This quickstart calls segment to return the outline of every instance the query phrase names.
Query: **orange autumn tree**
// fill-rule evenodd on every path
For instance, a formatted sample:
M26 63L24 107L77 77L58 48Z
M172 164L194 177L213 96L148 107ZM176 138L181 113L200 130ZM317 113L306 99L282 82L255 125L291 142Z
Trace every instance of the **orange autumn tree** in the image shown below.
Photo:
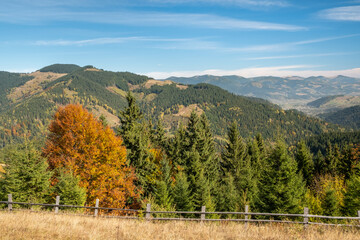
M47 157L50 169L54 170L64 168L72 173L80 179L80 187L86 188L87 196L86 203L93 205L98 197L100 201L101 206L106 207L122 208L137 204L139 197L139 192L134 183L135 178L134 169L127 165L126 154L126 149L122 144L122 139L114 134L113 130L105 126L90 113L80 105L70 104L64 107L59 107L49 127L50 132L43 150L43 154ZM57 178L55 173L54 181L56 184Z

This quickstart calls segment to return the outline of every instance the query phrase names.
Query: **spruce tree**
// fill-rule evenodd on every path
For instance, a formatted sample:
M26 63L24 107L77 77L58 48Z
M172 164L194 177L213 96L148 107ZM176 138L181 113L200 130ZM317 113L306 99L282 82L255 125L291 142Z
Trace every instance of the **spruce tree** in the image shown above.
M304 183L301 175L297 174L297 165L295 160L291 158L283 141L278 141L268 158L266 159L267 163L260 180L259 193L259 200L257 206L260 212L266 212L291 213L297 213L301 212L301 201L305 193Z
M360 209L360 176L355 174L351 176L351 177L347 182L347 190L345 194L344 201L344 206L342 210L342 211L345 215L352 216L357 216L357 213Z
M223 176L225 176L229 171L233 175L235 175L236 168L238 164L242 161L245 156L246 151L246 147L240 135L237 125L238 124L234 121L231 125L231 126L228 132L227 143L226 143L224 152L222 154L222 160L221 164Z
M180 171L176 176L176 179L174 188L172 192L175 206L177 211L189 211L193 210L193 201L191 195L190 189L189 188L189 184L187 180L187 175L186 177L185 173Z
M4 162L5 164L4 169L5 173L0 173L0 185L2 189L3 198L11 193L13 196L13 200L21 202L43 202L48 195L49 191L51 172L47 170L48 166L46 159L42 157L40 151L34 147L33 143L25 141L25 144L17 145L6 150L4 154Z
M76 205L81 206L85 204L86 198L86 189L79 186L80 178L75 176L74 177L73 173L69 172L64 169L59 169L58 178L57 176L58 181L55 185L52 190L53 195L57 195L60 196L61 202L61 204L70 205Z
M338 215L339 209L339 204L337 199L335 190L329 187L325 192L324 198L322 201L322 202L321 206L323 210L323 214L329 216L334 216Z
M127 150L127 155L130 165L134 167L137 178L137 185L142 187L144 198L155 192L156 179L155 176L157 167L155 161L153 154L149 152L151 144L150 137L150 130L147 123L143 118L143 114L142 114L134 96L129 91L126 97L129 106L122 111L121 110L119 116L121 124L116 131L122 137Z
M219 211L230 212L235 212L239 210L239 195L237 189L236 189L233 176L229 173L227 173L223 178L222 183L220 187L220 192L218 202L218 209Z
M171 171L171 167L170 167L168 159L167 160L164 156L161 162L162 169L161 167L161 178L157 181L155 193L156 201L156 203L166 209L170 209L172 207L173 203L173 199L171 193L172 186Z
M310 185L313 177L314 169L314 163L312 158L312 154L310 153L310 149L308 148L303 140L301 140L298 145L296 151L295 158L296 162L297 160L298 172L301 173L306 184L308 186Z

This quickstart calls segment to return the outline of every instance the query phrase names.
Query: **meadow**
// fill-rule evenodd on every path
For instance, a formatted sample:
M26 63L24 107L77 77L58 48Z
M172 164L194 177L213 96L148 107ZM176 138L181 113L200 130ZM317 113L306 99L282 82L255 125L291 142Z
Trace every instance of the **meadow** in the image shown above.
M48 212L38 212L16 211L12 212L0 211L0 240L17 239L120 239L124 240L147 239L242 239L289 240L301 239L312 240L312 239L341 240L359 239L360 233L360 228L329 227L323 226L310 226L306 229L301 225L279 224L250 224L247 228L243 223L226 222L209 222L205 223L197 222L173 221L169 222L149 222L145 220L136 220L109 218L98 218L68 214L60 214L56 215Z

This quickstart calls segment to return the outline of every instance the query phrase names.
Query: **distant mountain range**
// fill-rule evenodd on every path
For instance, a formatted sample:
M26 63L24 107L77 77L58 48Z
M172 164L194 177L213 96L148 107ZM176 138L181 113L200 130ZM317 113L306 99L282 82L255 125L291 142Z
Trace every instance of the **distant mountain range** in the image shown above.
M142 111L153 120L159 117L163 119L167 130L170 135L180 122L186 122L192 110L206 114L218 140L224 139L230 123L235 120L238 122L241 134L245 138L261 133L266 139L273 139L282 134L288 142L331 131L339 131L339 127L309 116L295 110L284 110L274 104L259 98L238 96L216 86L205 83L187 85L185 80L178 83L169 80L165 81L154 80L148 77L127 72L114 72L106 71L90 66L84 66L55 64L41 69L36 72L28 74L21 74L5 72L0 72L0 145L3 146L25 134L44 137L46 133L48 124L58 106L70 103L81 103L97 116L104 115L112 127L119 124L118 114L126 105L125 98L127 91L132 91L137 99ZM225 77L219 80L235 83L235 77L229 77L230 81ZM262 86L271 89L270 84L264 81ZM256 94L246 94L252 96Z
M333 78L329 78L320 76L304 78L300 77L288 77L284 78L278 77L265 77L245 78L237 76L220 76L205 75L201 76L198 76L186 78L182 77L171 77L167 79L178 83L189 84L208 83L218 86L231 92L239 95L256 97L265 99L281 106L286 109L295 108L299 106L303 106L307 103L323 97L334 95L360 95L360 79L343 76L338 76Z

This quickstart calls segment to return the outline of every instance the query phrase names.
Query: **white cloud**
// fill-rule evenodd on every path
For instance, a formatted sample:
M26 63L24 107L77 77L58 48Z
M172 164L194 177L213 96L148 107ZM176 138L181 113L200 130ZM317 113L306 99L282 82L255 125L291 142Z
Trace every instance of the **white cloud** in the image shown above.
M222 29L239 30L243 29L260 30L294 31L306 30L307 28L300 26L267 22L245 20L241 19L224 17L215 15L207 14L170 13L158 12L117 11L111 12L107 12L95 11L91 12L87 11L68 11L61 8L49 8L44 9L30 8L0 9L0 22L24 23L25 24L49 22L50 21L71 21L95 23L117 24L133 26L165 26L188 27L206 28L215 29Z
M262 45L257 45L239 48L231 48L227 49L230 51L249 52L253 52L274 51L282 51L290 49L292 47L302 45L306 45L310 44L323 42L341 39L355 37L360 36L360 34L352 34L350 35L346 35L331 37L314 39L292 42L287 42L274 44Z
M341 70L310 70L315 66L299 65L292 65L288 66L264 67L245 68L236 70L226 70L214 69L199 71L186 71L164 72L155 72L143 73L146 75L158 79L164 79L172 76L183 77L189 77L203 75L214 75L218 76L235 75L246 77L271 76L285 77L288 76L299 76L303 77L318 76L333 77L339 75L343 75L351 77L355 77L360 78L360 68L347 69Z
M345 6L347 7L342 7L327 9L319 12L319 16L322 18L328 19L330 20L349 21L360 21L360 6Z
M243 7L246 6L277 7L286 7L290 5L287 1L279 0L148 0L149 2L167 4L179 4L200 3L213 4L226 5L239 6Z
M313 57L332 56L337 56L346 55L359 54L359 52L340 52L336 53L327 53L309 54L290 55L271 56L259 57L246 58L246 60L264 60L281 59L300 58L309 57Z

